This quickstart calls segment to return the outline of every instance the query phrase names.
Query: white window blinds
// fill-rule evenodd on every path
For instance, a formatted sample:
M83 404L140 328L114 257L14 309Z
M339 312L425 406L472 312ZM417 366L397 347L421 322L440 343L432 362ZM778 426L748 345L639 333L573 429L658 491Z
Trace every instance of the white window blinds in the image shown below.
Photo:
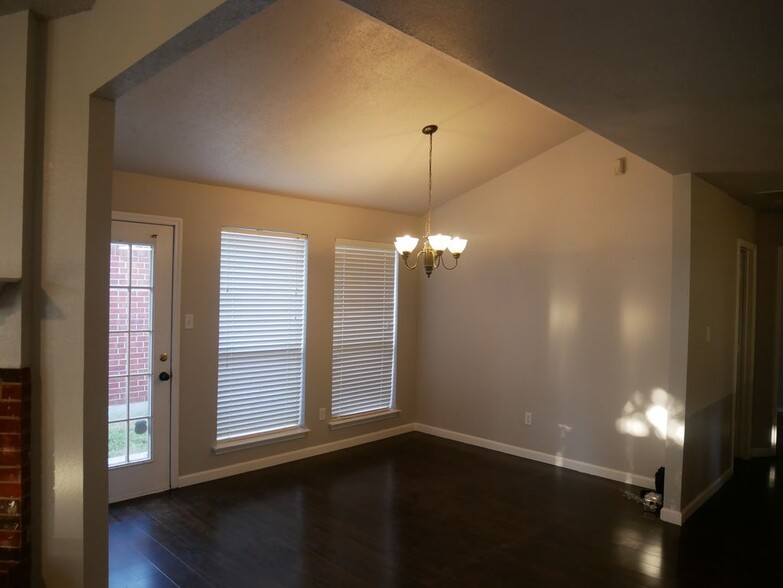
M304 382L304 360L307 248L307 236L230 228L221 232L217 441L263 434L301 425Z
M332 416L336 418L392 408L394 403L396 347L397 261L393 245L337 240L335 254L332 396Z

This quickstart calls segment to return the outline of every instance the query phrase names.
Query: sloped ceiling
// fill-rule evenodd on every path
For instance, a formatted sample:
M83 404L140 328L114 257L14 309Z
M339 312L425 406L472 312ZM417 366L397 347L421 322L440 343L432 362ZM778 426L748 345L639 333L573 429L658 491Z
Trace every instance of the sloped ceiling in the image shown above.
M464 192L583 131L582 127L468 66L336 0L281 0L126 93L117 103L115 161L117 169L417 214L426 208L428 139L420 130L429 123L440 125L433 146L433 199L436 205Z
M443 128L435 137L435 199L439 203L579 132L579 128L523 96L528 96L672 173L692 172L761 210L783 209L783 2L768 0L753 3L626 0L540 2L536 0L345 0L282 0L143 84L118 101L117 164L122 168L337 201L414 212L426 164L426 140L418 132L423 125L434 121ZM254 115L235 117L244 109L257 109Z
M346 0L353 5L502 82L626 148L671 173L693 172L759 209L783 211L783 1L767 0L749 3L736 1L622 0L542 2L538 0Z
M31 10L44 19L53 19L73 14L91 9L96 0L2 0L0 3L0 15L9 14L24 10Z

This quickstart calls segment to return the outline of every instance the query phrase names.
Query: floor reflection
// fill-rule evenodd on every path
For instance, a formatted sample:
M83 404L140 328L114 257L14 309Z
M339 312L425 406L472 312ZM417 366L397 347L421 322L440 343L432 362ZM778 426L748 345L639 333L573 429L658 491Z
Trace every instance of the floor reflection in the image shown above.
M420 434L411 434L360 447L111 506L110 557L111 585L274 587L521 586L779 586L783 577L782 490L779 476L780 458L736 463L734 478L681 527L667 525L622 494L639 490L608 480Z

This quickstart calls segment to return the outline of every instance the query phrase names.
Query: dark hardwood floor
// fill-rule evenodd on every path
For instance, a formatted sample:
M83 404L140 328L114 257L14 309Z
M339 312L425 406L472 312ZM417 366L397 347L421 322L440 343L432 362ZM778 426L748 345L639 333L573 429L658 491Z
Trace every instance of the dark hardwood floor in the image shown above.
M330 454L110 506L110 586L255 587L361 587L430 586L434 587L571 586L782 586L783 573L783 458L737 462L734 478L681 528L663 523L622 494L629 488L615 482L421 434L415 433Z

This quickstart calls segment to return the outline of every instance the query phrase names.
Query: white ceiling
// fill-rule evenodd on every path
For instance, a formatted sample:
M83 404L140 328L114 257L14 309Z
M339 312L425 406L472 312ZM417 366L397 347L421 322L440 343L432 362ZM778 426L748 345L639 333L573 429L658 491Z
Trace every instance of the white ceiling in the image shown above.
M420 129L431 122L441 126L433 141L433 201L437 204L453 198L583 131L582 127L457 60L337 0L279 0L275 4L193 52L119 98L116 111L115 167L123 170L417 214L426 208L428 139Z

